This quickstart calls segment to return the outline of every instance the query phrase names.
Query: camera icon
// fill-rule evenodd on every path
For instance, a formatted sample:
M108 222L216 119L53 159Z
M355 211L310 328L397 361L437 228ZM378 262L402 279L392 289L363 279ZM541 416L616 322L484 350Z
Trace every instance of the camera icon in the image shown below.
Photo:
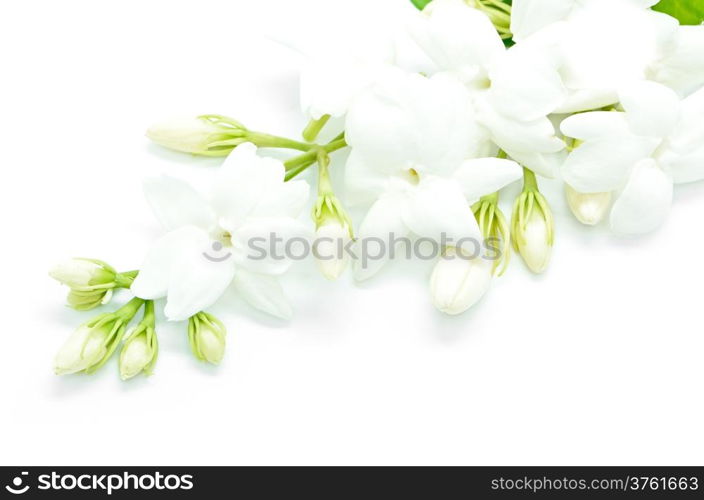
M13 494L18 495L26 493L30 489L29 485L22 486L23 484L23 476L27 476L29 472L23 471L20 476L16 476L12 481L12 485L6 485L5 488L7 491Z

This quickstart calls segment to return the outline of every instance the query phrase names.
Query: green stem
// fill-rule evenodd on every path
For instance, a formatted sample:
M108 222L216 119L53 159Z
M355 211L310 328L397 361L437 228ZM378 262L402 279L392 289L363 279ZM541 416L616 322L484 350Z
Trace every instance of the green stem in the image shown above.
M145 307L143 319L143 322L147 323L152 326L156 325L155 324L155 319L154 300L147 300L145 303Z
M306 152L311 149L312 145L286 138L263 133L257 132L248 132L246 138L258 147L269 148L281 148L292 149Z
M115 314L119 315L125 323L128 323L136 314L145 302L143 299L135 297L122 307L115 312Z
M308 142L314 142L323 128L327 123L331 117L330 115L323 115L322 117L316 120L311 120L304 130L302 134L303 138Z
M313 149L303 154L290 159L284 163L286 170L286 176L285 180L287 181L295 177L304 171L312 165L318 160L318 156L321 150L328 154L334 152L347 146L346 139L343 138L334 140L328 144L323 146L312 146Z

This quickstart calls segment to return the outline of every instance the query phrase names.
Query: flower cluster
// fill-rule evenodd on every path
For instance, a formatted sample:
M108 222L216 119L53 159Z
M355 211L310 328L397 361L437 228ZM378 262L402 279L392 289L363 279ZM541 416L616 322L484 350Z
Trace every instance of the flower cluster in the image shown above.
M79 328L56 357L56 373L94 372L121 346L119 369L124 379L152 371L158 356L154 302L164 300L163 316L172 321L186 321L189 343L196 359L217 364L224 358L225 326L207 311L230 289L259 311L288 320L293 312L278 279L293 263L273 249L311 240L321 274L330 281L340 278L349 267L357 281L373 278L394 256L393 247L372 260L351 258L341 249L367 248L370 242L388 241L390 235L440 244L440 255L430 274L430 300L442 313L461 314L482 299L495 279L507 270L512 252L517 252L532 273L546 272L557 233L549 201L540 189L540 178L562 180L568 205L580 223L597 226L606 217L612 231L629 236L653 231L665 221L672 201L674 185L704 178L704 11L679 12L690 26L669 15L673 2L646 0L412 0L420 11L385 35L386 41L374 47L332 48L333 58L311 52L301 74L301 108L308 121L300 140L252 131L236 120L216 114L165 122L148 129L148 137L161 146L197 156L226 156L209 192L203 194L182 180L166 176L145 182L146 197L166 233L152 245L139 271L120 273L100 260L77 259L54 270L50 275L71 288L68 303L81 311L107 304L116 289L129 289L135 298L115 312L102 314ZM523 183L508 217L501 208L506 186ZM312 167L317 170L317 194L311 201L309 182L295 178ZM282 162L265 154L269 147L299 152ZM143 306L144 318L128 332L128 325ZM344 163L332 161L335 151L349 150ZM348 208L359 207L364 215L355 224ZM308 208L313 217L306 223L298 218ZM324 128L334 140L318 141Z

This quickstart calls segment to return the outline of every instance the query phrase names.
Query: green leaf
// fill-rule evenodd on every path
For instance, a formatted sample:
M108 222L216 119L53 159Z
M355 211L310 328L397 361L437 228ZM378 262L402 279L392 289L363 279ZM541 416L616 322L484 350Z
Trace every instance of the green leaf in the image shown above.
M411 0L411 3L420 10L423 10L425 6L431 2L433 0Z
M679 20L681 25L698 25L704 23L704 0L661 0L653 9L670 15Z

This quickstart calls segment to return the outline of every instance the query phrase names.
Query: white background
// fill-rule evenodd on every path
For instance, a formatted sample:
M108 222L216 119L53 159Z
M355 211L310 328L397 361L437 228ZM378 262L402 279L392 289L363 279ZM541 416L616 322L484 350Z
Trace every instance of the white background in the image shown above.
M52 356L75 326L91 316L64 307L65 290L47 277L50 265L68 256L97 256L124 270L137 267L150 243L161 233L142 196L141 179L164 172L206 184L219 162L177 155L148 144L143 132L151 122L176 114L227 113L256 129L295 136L305 124L297 103L298 56L263 36L315 33L323 45L331 34L362 37L372 23L384 25L413 10L407 0L229 1L22 1L0 5L0 92L2 311L0 334L0 464L28 464L701 464L704 460L702 284L704 277L704 184L679 187L671 219L658 234L636 240L615 239L603 228L583 228L569 216L560 190L545 185L557 216L558 234L551 269L542 277L531 276L517 257L480 306L459 318L446 318L432 308L427 293L428 264L397 263L371 283L356 286L349 275L337 283L326 283L310 265L300 264L284 282L297 314L290 324L268 319L232 298L213 309L230 327L226 360L218 369L199 364L189 353L184 323L160 326L161 356L154 376L121 383L114 360L95 376L54 377Z

